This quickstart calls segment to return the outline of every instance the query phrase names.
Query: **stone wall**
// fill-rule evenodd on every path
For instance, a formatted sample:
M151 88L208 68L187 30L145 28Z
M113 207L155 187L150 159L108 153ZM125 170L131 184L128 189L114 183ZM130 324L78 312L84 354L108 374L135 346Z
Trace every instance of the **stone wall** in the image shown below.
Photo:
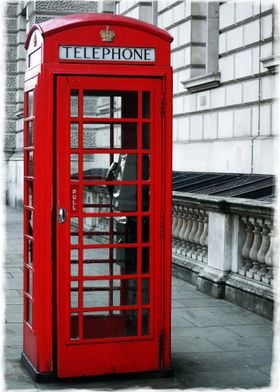
M157 2L157 26L167 29L174 38L172 45L172 63L174 70L174 120L173 125L174 147L174 156L173 169L180 171L196 171L254 173L271 174L275 173L275 160L277 156L275 138L279 125L279 106L276 101L278 76L275 72L275 64L268 60L279 53L279 44L276 39L278 35L277 3L269 0L253 1L228 0L221 2L189 1L162 1ZM136 1L130 2L122 0L118 3L118 13L141 18L139 10L143 2Z
M52 18L62 15L74 13L93 12L97 12L97 5L96 1L71 1L73 0L61 1L16 1L7 3L6 12L7 40L7 61L6 65L7 73L6 106L7 120L5 134L5 145L4 149L6 157L6 201L10 206L21 208L23 197L23 155L22 151L23 143L23 90L25 66L25 52L24 45L27 32L34 23L39 23Z
M15 118L16 108L16 87L17 65L17 3L12 3L8 2L6 6L6 18L5 22L6 26L6 44L7 46L6 53L6 116L5 131L4 150L7 157L14 151L16 144L16 138L15 134L16 130Z

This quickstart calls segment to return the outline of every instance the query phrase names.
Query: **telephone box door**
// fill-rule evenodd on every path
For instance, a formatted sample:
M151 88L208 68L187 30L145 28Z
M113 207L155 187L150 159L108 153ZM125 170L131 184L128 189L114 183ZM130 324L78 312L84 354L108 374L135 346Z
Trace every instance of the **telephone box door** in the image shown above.
M154 78L59 76L57 80L56 109L56 211L57 215L56 232L56 305L57 327L57 372L60 377L157 370L162 367L161 348L163 322L161 217L162 209L162 143L161 114L162 80Z

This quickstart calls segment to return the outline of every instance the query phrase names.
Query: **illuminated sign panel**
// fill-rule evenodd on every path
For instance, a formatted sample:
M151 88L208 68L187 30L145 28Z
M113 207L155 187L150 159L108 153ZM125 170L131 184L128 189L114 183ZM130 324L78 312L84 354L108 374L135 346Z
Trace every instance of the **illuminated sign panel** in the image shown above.
M59 59L64 60L73 60L92 61L90 60L99 61L119 61L142 62L155 62L155 48L145 48L123 47L106 47L84 46L69 46L63 45L59 47Z

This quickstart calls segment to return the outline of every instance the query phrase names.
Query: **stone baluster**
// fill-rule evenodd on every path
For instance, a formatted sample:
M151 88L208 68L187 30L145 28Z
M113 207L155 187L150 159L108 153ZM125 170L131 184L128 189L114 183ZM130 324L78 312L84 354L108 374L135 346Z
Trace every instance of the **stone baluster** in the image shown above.
M253 231L254 237L252 246L249 253L249 257L252 261L253 265L251 269L250 270L246 272L246 276L253 279L255 274L260 270L260 266L257 257L258 252L260 248L262 239L260 231L261 231L260 223L259 221L261 220L251 217L250 216L249 220L253 225Z
M196 245L194 241L195 236L197 232L198 227L197 212L198 211L197 209L193 209L193 220L192 229L189 236L189 242L192 244L187 252L187 256L189 257L193 257L192 256L195 251L196 247Z
M262 282L272 286L273 282L273 256L275 249L275 237L272 231L272 223L270 220L268 223L269 231L269 235L268 233L269 239L269 248L265 256L265 263L267 267L267 272L263 278L262 276Z
M176 229L178 222L178 210L177 205L173 205L172 220L172 248L175 248L176 239L175 236Z
M207 247L208 239L208 215L207 211L203 210L203 231L200 240L200 244L202 248L202 252L200 254L198 258L198 260L203 262L207 262L207 255L208 251Z
M173 204L172 207L172 238L174 235L175 229L177 222L176 207L177 206Z
M193 221L192 216L193 218L193 210L192 208L188 208L187 219L187 224L186 229L184 235L184 239L185 245L183 250L182 251L182 255L186 256L187 254L187 252L191 247L192 246L190 242L189 241L189 237L192 229Z
M267 266L265 262L265 257L270 245L270 239L268 233L270 232L269 225L269 220L267 219L260 219L261 233L262 238L261 240L261 244L259 250L257 254L257 260L259 261L260 265L260 270L254 275L254 279L262 282L262 278L266 275L267 271Z
M179 237L180 241L179 247L177 248L177 252L178 254L182 254L183 249L185 248L185 242L184 237L187 226L187 222L188 210L186 206L183 206L182 211L182 215L183 223L181 227L181 229L179 233Z
M250 270L252 267L252 261L250 258L249 254L252 247L254 237L253 230L253 226L250 221L248 217L241 217L241 223L242 221L245 228L246 236L244 244L241 253L244 262L242 266L239 269L239 274L245 276L246 276L246 272Z
M174 231L174 239L175 237L174 245L174 249L175 253L177 252L177 248L178 248L180 242L179 235L183 223L182 214L182 207L183 206L179 205L177 207L177 224Z
M202 246L200 242L200 240L202 236L204 226L203 221L203 210L198 210L198 226L196 234L194 238L194 242L198 245L197 246L195 253L195 257L197 261L199 257L202 252Z

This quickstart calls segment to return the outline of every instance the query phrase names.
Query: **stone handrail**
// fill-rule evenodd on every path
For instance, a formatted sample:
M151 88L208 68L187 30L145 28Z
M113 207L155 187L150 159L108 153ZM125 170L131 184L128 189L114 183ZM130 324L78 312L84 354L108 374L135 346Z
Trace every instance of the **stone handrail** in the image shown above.
M182 266L195 270L198 274L216 282L226 280L229 275L237 277L253 284L258 284L266 292L273 283L273 270L274 230L273 225L274 207L271 203L262 201L237 198L212 196L178 192L173 191L173 223L172 228L173 250L173 263Z

